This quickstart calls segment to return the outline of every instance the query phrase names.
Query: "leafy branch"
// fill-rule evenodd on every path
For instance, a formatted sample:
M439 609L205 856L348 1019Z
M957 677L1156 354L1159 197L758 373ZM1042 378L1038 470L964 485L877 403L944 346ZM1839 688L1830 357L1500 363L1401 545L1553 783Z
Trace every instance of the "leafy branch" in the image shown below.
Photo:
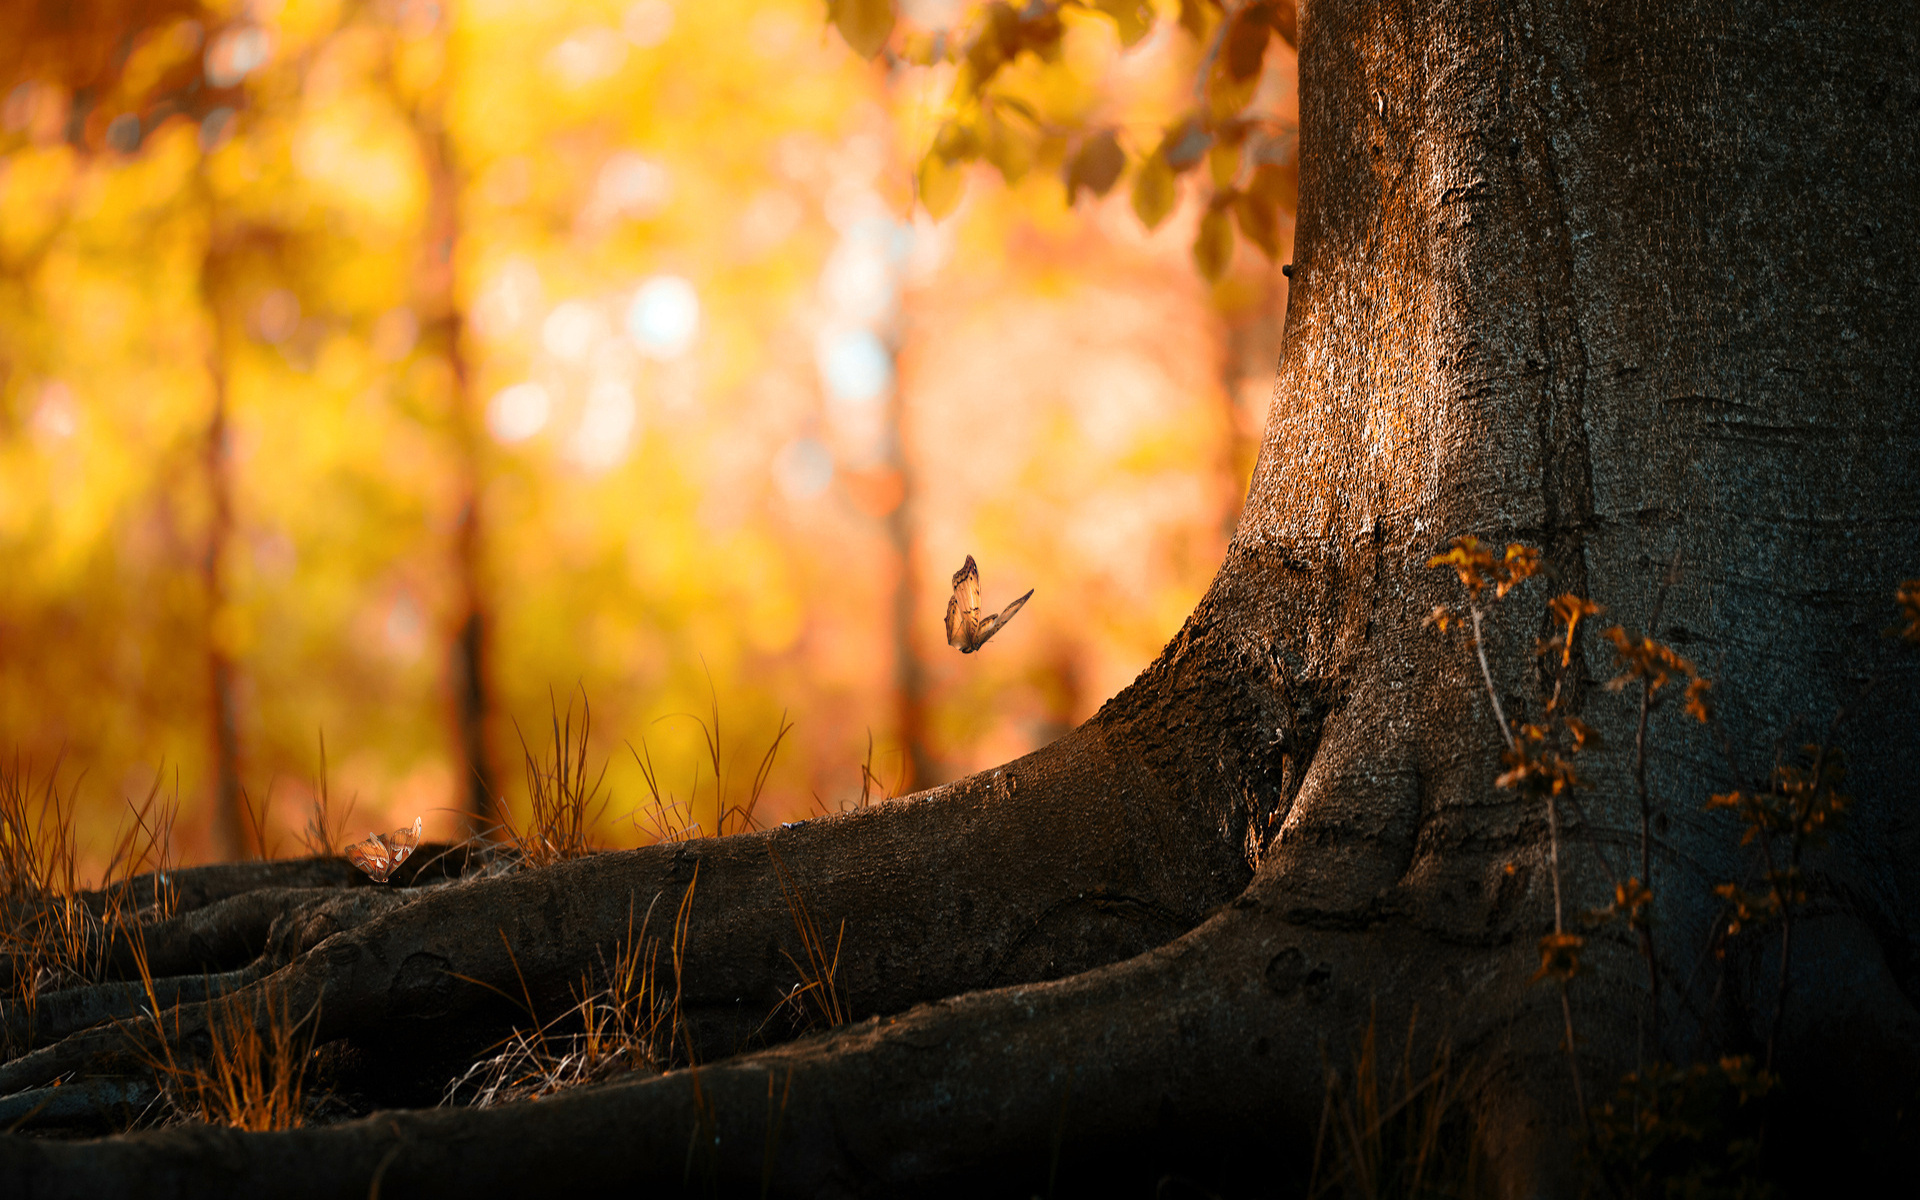
M1014 90L1009 69L1025 60L1037 61L1042 71L1063 70L1063 42L1081 16L1111 19L1124 51L1140 45L1163 20L1148 0L1038 0L1019 7L999 0L977 7L969 21L953 30L931 31L903 28L894 0L827 0L828 18L855 52L894 67L951 64L956 70L938 129L915 171L918 203L935 219L951 213L964 194L968 165L986 160L1012 185L1042 161L1057 162L1070 206L1083 191L1104 198L1131 170L1131 207L1148 230L1158 227L1176 206L1180 177L1196 173L1206 200L1192 251L1197 266L1210 281L1221 277L1232 258L1236 230L1272 260L1280 253L1280 215L1293 212L1298 194L1292 131L1255 105L1267 52L1274 39L1297 45L1297 14L1294 0L1181 0L1175 25L1203 50L1193 83L1191 109L1165 128L1142 137L1111 124L1063 125L1050 122Z

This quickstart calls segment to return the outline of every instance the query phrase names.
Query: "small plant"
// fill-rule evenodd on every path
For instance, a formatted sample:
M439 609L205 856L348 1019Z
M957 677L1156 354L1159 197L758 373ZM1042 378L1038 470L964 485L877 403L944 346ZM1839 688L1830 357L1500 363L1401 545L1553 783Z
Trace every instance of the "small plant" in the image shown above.
M521 736L530 808L526 824L517 824L510 813L502 814L505 834L527 866L537 867L587 855L594 849L591 840L592 829L610 799L599 794L606 767L589 783L587 756L591 720L590 707L583 692L580 722L576 733L571 703L563 716L550 695L551 746L546 757L537 756Z
M133 820L117 836L99 891L91 903L77 888L74 815L78 781L61 792L57 765L37 790L16 758L11 770L0 771L0 896L7 921L0 929L0 949L11 967L4 990L23 1007L30 1031L39 997L47 992L100 981L116 938L136 927L141 910L158 919L171 914L172 894L164 882L179 795L162 797L160 773L142 804L127 803ZM141 894L132 885L136 876L150 871L151 893Z
M783 712L774 737L758 763L744 803L730 799L731 783L723 746L721 717L716 696L712 697L709 720L689 714L673 714L693 720L701 730L712 781L713 836L723 836L759 828L755 813L782 743L793 728ZM644 738L638 750L628 745L649 790L650 801L635 813L634 823L655 842L675 842L708 835L695 812L701 785L698 764L685 799L662 789L659 774Z
M1835 738L1848 710L1836 711L1824 741L1806 744L1798 761L1776 761L1764 784L1710 796L1704 806L1739 818L1742 844L1755 848L1754 879L1714 886L1725 906L1708 949L1724 960L1727 940L1756 927L1780 925L1779 968L1762 1064L1742 1056L1676 1067L1661 1060L1662 976L1652 922L1656 836L1666 820L1646 780L1650 714L1667 698L1678 696L1686 715L1716 730L1733 780L1745 779L1712 706L1713 682L1667 644L1616 625L1602 631L1621 670L1605 687L1615 691L1638 687L1638 706L1632 774L1638 818L1639 871L1616 870L1597 844L1588 846L1612 886L1613 903L1585 917L1592 926L1622 919L1637 941L1648 971L1648 1026L1655 1062L1625 1076L1613 1097L1590 1113L1580 1077L1568 985L1580 971L1584 938L1567 930L1562 897L1559 806L1565 804L1588 830L1576 791L1586 787L1572 756L1600 744L1592 730L1562 708L1562 695L1580 623L1605 611L1592 601L1567 593L1549 603L1559 631L1536 647L1537 656L1559 658L1542 722L1508 721L1493 681L1481 634L1489 591L1496 601L1539 570L1538 552L1513 544L1499 560L1473 537L1461 537L1428 565L1454 569L1468 594L1464 608L1437 606L1428 621L1442 629L1471 624L1474 651L1506 744L1498 785L1538 797L1546 805L1554 902L1554 931L1541 939L1541 966L1534 979L1558 982L1573 1084L1589 1158L1615 1194L1759 1197L1770 1193L1757 1174L1765 1134L1764 1113L1757 1103L1777 1082L1770 1072L1788 992L1795 912L1810 899L1802 859L1843 824L1851 801L1841 792L1845 764ZM1894 596L1901 623L1888 633L1920 646L1920 579L1902 582ZM1677 574L1677 561L1655 597L1648 629L1657 628L1667 588ZM1679 986L1678 998L1692 1010L1694 978Z
M1761 1200L1774 1192L1762 1177L1760 1157L1764 1132L1761 1100L1777 1083L1747 1055L1683 1067L1661 1064L1624 1076L1614 1097L1598 1107L1594 1122L1593 1163L1616 1193L1629 1196L1720 1197Z
M1465 1100L1469 1079L1453 1060L1447 1039L1438 1039L1424 1068L1414 1065L1415 1016L1410 1023L1398 1062L1383 1061L1374 1020L1370 1018L1348 1073L1327 1064L1325 1099L1316 1143L1308 1196L1376 1200L1381 1197L1433 1198L1477 1196L1484 1167L1470 1129Z
M821 816L831 815L832 811L858 811L871 806L874 802L874 792L878 790L882 800L892 800L896 794L893 786L884 782L874 770L874 743L870 729L867 735L867 749L861 768L861 788L859 796L850 802L845 800L839 801L836 810L829 810L816 793L813 797L813 804Z
M783 997L781 1006L790 1010L800 1027L822 1024L831 1027L846 1023L849 1017L837 983L837 969L845 931L845 920L841 922L831 955L797 885L776 852L769 846L772 862L806 959L804 964L787 951L782 952L800 978Z
M660 940L647 937L651 907L635 932L631 909L626 936L598 973L587 973L573 992L574 1004L550 1019L541 1022L523 977L519 999L499 993L526 1012L534 1024L516 1031L490 1055L480 1060L448 1085L442 1103L484 1107L513 1100L537 1098L635 1071L664 1071L692 1059L691 1043L681 1021L679 984L698 866L677 911L668 959L675 983L669 994L660 973ZM686 1040L685 1058L677 1057L676 1041Z
M332 811L324 736L322 731L319 735L319 770L311 792L311 804L304 826L299 835L302 847L310 857L327 857L336 854L345 837L346 824L351 818L355 800L350 797L345 809L336 819Z
M194 1056L176 1052L182 1041L178 1008L172 1009L173 1027L169 1028L156 993L143 938L135 931L128 944L146 997L150 1028L130 1028L139 1056L153 1073L161 1095L176 1113L188 1119L255 1132L292 1129L305 1123L307 1098L305 1085L318 1027L318 1005L295 1020L285 993L268 982L256 989L208 1001L204 1051Z

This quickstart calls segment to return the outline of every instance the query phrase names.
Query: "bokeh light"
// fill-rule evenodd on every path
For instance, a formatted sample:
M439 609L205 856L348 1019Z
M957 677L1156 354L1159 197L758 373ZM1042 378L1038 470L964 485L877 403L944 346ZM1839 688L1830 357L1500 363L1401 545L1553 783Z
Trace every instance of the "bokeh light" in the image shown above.
M0 545L10 576L0 595L0 753L85 776L79 825L95 859L158 770L179 793L181 857L224 854L212 805L223 771L268 804L268 850L297 853L327 744L327 791L358 828L425 822L433 838L465 829L461 638L477 611L485 634L483 739L499 797L524 805L516 731L544 728L550 702L584 694L593 705L592 756L612 797L598 839L628 845L647 836L628 816L647 790L626 744L648 751L683 795L706 749L687 713L722 712L724 769L747 779L784 713L792 721L758 815L796 820L859 796L870 735L881 787L946 780L1028 751L1090 716L1172 637L1204 588L1233 525L1271 385L1285 282L1246 249L1218 285L1199 278L1189 252L1204 202L1188 194L1157 230L1143 230L1123 192L1064 205L1058 147L1043 148L1012 184L980 165L955 212L937 222L914 204L914 166L933 139L952 66L876 68L825 27L821 0L477 0L275 1L162 28L108 49L129 74L121 92L81 92L53 73L9 81L0 102ZM1058 128L1109 123L1137 150L1189 103L1196 46L1158 35L1123 56L1108 17L1078 11L1059 71L1020 77L1025 103ZM942 622L951 572L975 554L989 604L1035 589L1023 613L979 655L946 646ZM930 31L967 18L966 4L916 0L902 18ZM898 663L911 657L924 729L904 729ZM1289 120L1291 60L1275 50L1273 92ZM211 730L230 720L238 755L224 761Z

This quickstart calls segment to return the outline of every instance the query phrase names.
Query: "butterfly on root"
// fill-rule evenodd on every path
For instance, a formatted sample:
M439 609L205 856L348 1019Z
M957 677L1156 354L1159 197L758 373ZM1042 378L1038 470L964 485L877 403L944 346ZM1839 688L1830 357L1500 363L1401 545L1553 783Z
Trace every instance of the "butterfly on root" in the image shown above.
M946 612L946 630L949 644L958 648L964 654L969 654L981 648L990 638L1007 624L1033 594L1032 588L996 615L981 617L979 573L974 558L968 554L963 565L952 577L953 591Z
M411 828L397 830L384 836L370 832L366 839L347 846L344 852L347 859L378 883L387 883L391 875L412 853L417 846L422 832L422 819L417 816Z

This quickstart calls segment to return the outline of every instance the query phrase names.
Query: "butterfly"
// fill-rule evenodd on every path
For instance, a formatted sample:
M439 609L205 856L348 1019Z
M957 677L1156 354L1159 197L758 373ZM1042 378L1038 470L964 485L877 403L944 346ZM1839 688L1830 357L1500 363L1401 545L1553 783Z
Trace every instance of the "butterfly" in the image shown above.
M979 649L996 633L1007 624L1033 594L1032 588L999 613L982 619L980 612L980 588L978 571L974 558L968 555L962 568L952 576L953 592L946 611L946 630L949 644L958 647L963 654L971 653Z
M379 884L387 882L390 876L411 854L418 844L422 830L422 819L417 816L411 828L397 830L383 837L370 832L368 838L345 847L345 857Z

